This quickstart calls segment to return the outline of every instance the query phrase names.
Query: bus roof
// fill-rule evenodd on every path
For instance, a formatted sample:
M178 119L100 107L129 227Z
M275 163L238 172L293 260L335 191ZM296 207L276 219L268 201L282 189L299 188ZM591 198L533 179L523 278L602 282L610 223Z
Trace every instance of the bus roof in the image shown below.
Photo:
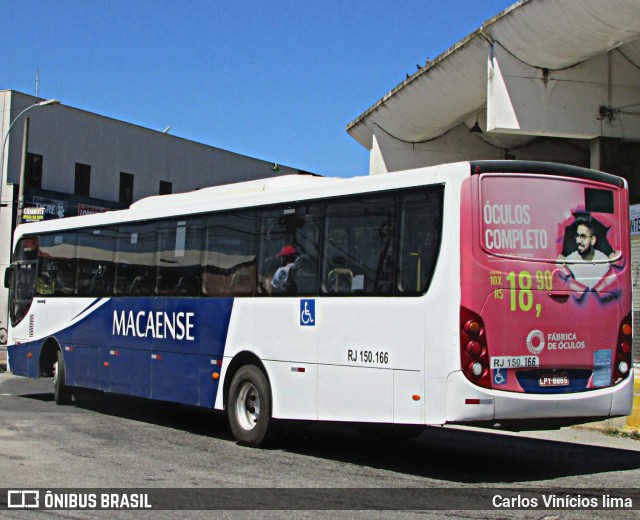
M627 188L627 182L624 178L611 174L591 169L570 165L547 162L507 160L482 160L471 162L471 174L492 173L534 173L559 175L568 177L592 180L609 184L619 187Z
M321 177L309 175L290 175L207 188L189 192L149 197L138 201L127 209L67 218L22 224L14 235L16 239L24 234L53 232L77 228L87 228L129 222L148 221L166 217L189 215L247 207L254 207L316 199L337 197L360 193L376 192L439 182L443 183L469 175L469 162L427 167L384 175L355 177L351 178Z
M133 203L129 208L137 210L171 206L182 206L186 203L191 204L214 199L218 199L228 196L278 190L286 188L310 186L317 182L335 181L340 179L308 175L289 175L209 187L193 191L175 194L150 196Z

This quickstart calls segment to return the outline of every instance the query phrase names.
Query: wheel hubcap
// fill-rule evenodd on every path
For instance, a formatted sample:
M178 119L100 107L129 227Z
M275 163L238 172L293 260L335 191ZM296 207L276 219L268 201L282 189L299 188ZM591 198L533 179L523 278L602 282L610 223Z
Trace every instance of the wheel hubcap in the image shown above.
M251 430L255 427L259 420L260 414L260 401L258 393L254 385L248 382L244 382L241 387L238 396L236 404L236 416L240 425L246 430Z

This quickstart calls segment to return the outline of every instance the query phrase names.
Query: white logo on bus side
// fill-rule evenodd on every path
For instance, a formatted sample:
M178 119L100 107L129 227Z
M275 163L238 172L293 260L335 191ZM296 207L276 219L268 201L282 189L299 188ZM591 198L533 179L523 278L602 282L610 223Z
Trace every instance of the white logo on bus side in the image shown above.
M533 354L536 355L542 352L545 346L545 337L543 333L539 330L532 330L527 337L526 342L527 349ZM537 342L537 346L533 344Z
M194 313L190 312L137 311L123 311L114 310L113 315L112 336L129 336L142 338L167 339L194 341Z

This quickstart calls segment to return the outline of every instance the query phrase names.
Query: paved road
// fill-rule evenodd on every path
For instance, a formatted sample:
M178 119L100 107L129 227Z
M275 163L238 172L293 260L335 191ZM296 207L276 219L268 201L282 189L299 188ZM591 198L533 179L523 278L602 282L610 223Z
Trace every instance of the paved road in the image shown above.
M460 428L430 428L415 441L390 443L363 440L354 427L334 425L312 425L296 428L286 441L273 449L257 450L238 446L232 439L223 415L197 409L116 396L91 397L66 408L53 403L51 380L31 380L0 372L0 444L3 456L0 472L0 488L280 488L397 488L421 491L446 488L453 508L460 497L469 497L469 490L485 497L495 489L514 487L529 490L556 488L626 488L640 486L640 441L608 437L598 432L574 429L524 434L507 434ZM217 512L215 516L234 518L308 518L319 516L326 518L438 518L439 512L322 511L316 515L306 511L280 511ZM544 518L543 511L497 511L450 512L448 516L459 518ZM40 512L43 517L86 518L87 511ZM597 512L600 518L635 518L637 511ZM596 514L592 511L562 512L560 517L585 518ZM175 518L175 512L146 512L150 518ZM245 493L248 507L264 495ZM90 517L111 518L114 512L92 512ZM331 508L331 492L317 508ZM212 512L188 513L193 518L212 516ZM23 518L18 511L3 511L11 518Z

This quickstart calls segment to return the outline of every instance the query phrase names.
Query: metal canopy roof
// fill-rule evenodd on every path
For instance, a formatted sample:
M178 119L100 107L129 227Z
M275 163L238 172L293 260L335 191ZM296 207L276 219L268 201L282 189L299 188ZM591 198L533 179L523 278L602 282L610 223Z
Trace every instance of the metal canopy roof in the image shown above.
M640 0L522 0L486 22L478 29L400 84L347 126L348 133L361 144L370 150L375 125L393 137L408 142L415 143L436 138L484 109L487 97L487 62L491 44L499 45L518 60L535 67L553 70L568 68L613 49L618 48L631 63L640 69Z

